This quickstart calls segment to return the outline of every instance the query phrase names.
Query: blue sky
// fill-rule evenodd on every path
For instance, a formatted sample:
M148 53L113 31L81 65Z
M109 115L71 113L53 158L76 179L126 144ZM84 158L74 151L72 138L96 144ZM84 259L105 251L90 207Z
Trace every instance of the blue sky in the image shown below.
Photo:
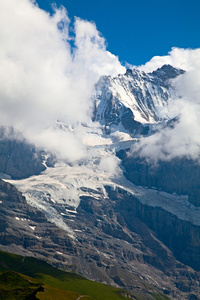
M165 55L170 51L172 47L189 48L198 48L200 44L199 34L200 30L200 0L130 0L103 0L99 1L89 0L58 0L54 2L58 5L62 5L66 7L70 18L73 22L73 17L76 16L96 23L97 28L105 38L107 42L109 51L118 56L123 65L126 62L135 65L143 64L151 59L154 55ZM41 8L51 11L51 6L52 0L36 0Z
M58 10L52 18L46 13L33 4L33 0L0 0L0 42L1 48L0 81L0 126L10 126L22 133L26 139L39 147L55 152L70 161L74 161L84 156L86 150L83 144L82 131L78 130L72 134L66 130L66 136L57 134L52 125L57 120L64 120L68 124L89 124L91 119L94 85L102 75L116 76L125 73L125 69L115 55L118 55L121 62L127 62L133 65L140 65L150 60L147 64L139 69L149 73L167 63L187 71L176 81L177 95L183 95L183 99L178 98L173 101L170 110L181 116L176 130L175 139L171 145L173 150L178 148L189 156L192 151L195 158L199 157L200 142L199 138L200 126L200 79L199 10L200 0L181 1L163 0L141 0L137 2L125 0L121 1L61 0L58 5L63 4L67 9L72 22L69 28L68 18L62 9ZM74 32L74 41L76 48L74 52L67 34L70 27ZM50 0L38 0L41 8L50 10ZM108 51L106 51L104 38L99 35L94 24L87 21L94 20L98 29L106 39L108 44ZM60 32L57 26L63 22L66 26ZM163 150L166 140L164 133L165 142L159 144ZM74 24L73 19L74 15L79 17ZM184 49L189 47L197 50ZM64 139L67 145L62 145ZM168 54L172 47L176 47ZM188 148L189 143L193 148Z

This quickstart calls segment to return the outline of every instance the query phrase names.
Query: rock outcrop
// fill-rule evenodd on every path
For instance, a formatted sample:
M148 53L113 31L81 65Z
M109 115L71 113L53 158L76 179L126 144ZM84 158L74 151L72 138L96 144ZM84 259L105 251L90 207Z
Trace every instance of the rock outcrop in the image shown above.
M153 129L152 125L157 123L164 122L169 119L168 104L169 98L176 93L175 92L171 84L171 80L185 72L168 65L164 65L163 67L151 73L146 73L137 69L132 70L128 69L124 75L119 75L113 78L109 76L102 76L96 85L96 89L94 105L95 105L93 117L93 121L99 121L101 125L105 127L106 132L108 133L118 127L119 130L124 130L133 135L148 135Z
M13 179L17 179L26 178L32 175L37 175L46 169L45 165L43 163L43 156L41 151L37 151L35 147L26 142L19 134L15 133L13 129L8 129L0 126L0 169L1 177L5 176L9 176L13 178Z
M118 157L122 159L122 164L125 169L124 175L132 182L137 185L144 186L150 188L154 187L157 189L171 193L175 193L181 195L186 195L189 197L189 201L196 206L200 206L200 166L199 162L190 159L184 158L175 158L169 161L160 161L156 164L150 161L147 162L145 159L133 154L132 156L128 155L129 150L123 150L117 153Z
M151 299L150 293L162 292L174 299L187 299L192 295L198 295L198 289L199 273L179 262L171 251L162 241L162 233L167 235L171 244L176 237L174 231L174 227L180 235L181 224L171 216L167 216L158 208L150 209L141 204L137 198L121 189L105 185L106 195L100 191L89 190L90 196L81 196L81 201L76 213L72 208L65 205L60 205L60 211L64 212L64 221L76 235L74 239L70 237L68 233L47 221L43 213L27 204L24 197L10 184L0 181L0 206L1 210L0 219L1 224L0 239L0 249L24 255L32 255L52 262L55 266L61 267L69 271L74 271L91 279L107 283L118 287L122 287L131 292L135 292L146 299ZM191 245L187 244L183 249L182 254L184 255ZM167 219L169 233L164 230L164 223ZM192 250L189 259L196 254ZM180 238L175 245L180 245Z

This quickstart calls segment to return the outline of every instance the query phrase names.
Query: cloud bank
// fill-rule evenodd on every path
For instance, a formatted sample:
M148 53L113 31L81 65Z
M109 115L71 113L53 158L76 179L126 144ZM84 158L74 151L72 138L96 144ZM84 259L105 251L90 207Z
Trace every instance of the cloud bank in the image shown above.
M200 48L196 49L185 49L181 48L173 47L169 54L165 56L155 56L148 62L144 65L139 66L138 68L148 73L153 71L161 67L166 64L169 64L177 68L180 68L186 71L191 71L197 69L197 66L199 66L200 60Z
M36 3L30 0L0 0L0 7L0 90L0 125L12 126L21 132L31 142L50 150L55 150L57 154L69 160L75 160L84 156L85 151L80 138L70 130L66 130L60 133L52 126L56 120L61 120L68 124L87 123L90 118L93 86L101 75L116 75L125 71L117 57L106 50L105 40L98 31L95 24L76 18L75 23L71 25L66 9L62 7L59 9L55 8L55 12L52 16L38 7ZM73 26L73 35L69 32Z
M13 127L24 135L27 140L54 153L58 156L72 162L82 158L86 155L86 151L81 130L74 129L74 125L78 123L89 123L93 104L92 99L93 87L100 75L108 75L115 76L126 71L121 65L118 58L106 50L105 40L98 31L94 23L76 18L74 24L71 23L65 8L55 8L55 12L52 16L38 7L36 2L29 0L0 0L0 124L0 125ZM174 86L177 92L177 98L170 101L169 108L172 116L179 116L179 120L174 128L166 128L150 137L141 140L136 150L140 148L141 155L153 160L168 159L185 156L194 159L199 159L200 147L200 54L200 49L185 49L173 48L168 55L153 57L148 63L138 68L146 72L150 72L165 64L170 64L175 67L181 68L188 71L174 81ZM60 132L57 120L69 125Z
M140 156L145 157L149 160L156 162L159 160L170 160L179 157L187 157L185 158L196 160L200 163L200 84L200 49L185 49L173 48L169 55L161 57L154 57L147 63L139 68L147 72L151 72L165 64L171 64L172 66L186 70L185 73L174 80L173 85L177 96L169 102L169 109L172 118L178 116L178 120L173 128L168 127L147 138L141 140L133 149L133 153L140 151Z

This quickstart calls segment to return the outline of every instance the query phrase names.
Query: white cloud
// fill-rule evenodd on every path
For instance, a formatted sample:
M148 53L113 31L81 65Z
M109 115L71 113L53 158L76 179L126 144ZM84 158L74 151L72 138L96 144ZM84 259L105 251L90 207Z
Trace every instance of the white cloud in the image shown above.
M76 48L74 52L70 45L69 28L70 21L64 8L56 9L53 16L42 10L30 0L0 0L0 7L0 88L0 125L6 125L13 126L22 132L29 140L49 149L56 148L55 152L71 160L82 157L84 150L78 137L67 131L61 134L57 134L52 130L48 129L53 125L56 120L63 120L70 125L79 122L87 122L92 105L91 98L94 83L98 80L100 75L114 75L125 71L116 57L106 50L105 41L96 28L95 24L80 19L76 19L74 26ZM67 140L69 147L61 147L63 140ZM83 150L76 152L77 147Z
M107 155L109 156L106 156L101 159L99 167L100 167L101 172L105 172L110 173L115 175L115 176L120 174L121 176L120 172L118 164L119 166L119 159L116 157L112 155Z
M115 75L125 72L125 68L121 66L118 58L106 50L105 40L98 31L94 23L89 22L76 18L74 25L74 42L75 48L71 48L69 29L71 25L65 8L56 9L53 16L42 10L30 0L0 0L0 6L0 125L9 125L22 132L29 141L52 151L62 158L73 161L83 157L86 153L81 130L66 130L61 133L54 128L55 120L62 120L71 125L83 122L89 122L92 105L92 100L93 85L101 75ZM172 157L185 155L194 158L198 158L200 143L199 137L200 129L200 49L185 49L173 48L167 56L152 58L150 62L139 68L147 72L153 71L164 64L170 64L188 71L174 82L177 93L183 97L175 99L169 103L173 115L177 114L181 117L174 129L166 129L161 132L141 141L143 149L140 155L151 156L164 159L171 159ZM115 164L111 162L111 167Z
M139 144L133 150L134 152L140 150L140 155L156 162L160 159L163 160L169 160L176 157L185 157L200 161L200 81L200 49L183 49L173 48L169 55L161 57L153 57L150 61L140 68L148 72L156 69L164 64L171 64L172 66L184 69L186 72L174 80L173 84L177 94L177 99L172 99L169 103L169 108L172 117L178 116L179 120L176 124L174 128L167 127L159 132L150 137L141 140Z
M151 72L161 67L165 64L169 64L173 66L173 67L180 68L186 71L196 70L197 65L199 65L200 49L186 49L174 47L169 53L168 55L164 56L155 56L148 62L144 65L139 66L138 68L146 72Z

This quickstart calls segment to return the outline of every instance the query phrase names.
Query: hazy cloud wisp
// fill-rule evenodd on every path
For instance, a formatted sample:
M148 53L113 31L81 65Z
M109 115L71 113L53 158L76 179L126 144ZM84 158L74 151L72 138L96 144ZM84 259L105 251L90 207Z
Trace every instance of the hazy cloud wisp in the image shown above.
M32 0L0 0L0 7L0 125L12 126L19 131L31 142L53 152L60 157L72 161L82 158L86 155L86 150L79 130L71 130L76 123L89 123L92 106L92 94L94 85L101 75L115 75L125 72L125 68L121 66L118 58L106 50L105 40L98 31L94 23L76 18L73 27L64 8L56 9L52 16L48 13L42 10ZM185 156L195 159L199 159L200 147L200 61L200 49L185 49L173 48L169 55L160 57L156 56L143 66L138 67L146 72L150 72L165 64L170 64L175 67L181 68L187 71L184 75L179 76L174 82L174 86L177 92L177 98L170 101L169 108L172 116L179 115L179 120L173 129L167 128L141 141L138 145L141 150L141 155L154 160ZM56 120L63 121L70 126L61 132L55 125ZM74 31L73 35L70 34L72 25ZM75 47L71 46L72 38Z
M32 0L1 0L0 5L0 75L0 125L12 126L23 133L25 137L38 146L42 146L50 150L54 149L58 156L60 154L69 160L80 159L84 154L84 148L78 136L66 130L61 134L52 127L56 120L63 120L68 124L74 124L89 121L92 105L91 99L94 84L101 75L114 75L125 71L116 57L106 50L105 40L97 30L95 24L77 18L74 25L74 40L75 48L71 47L70 26L70 21L65 8L55 9L55 14L51 16L46 12L40 9ZM62 153L59 152L62 146Z
M139 68L146 72L150 72L165 64L170 64L175 67L184 69L186 72L182 75L178 76L173 82L174 89L176 90L177 97L169 101L169 110L172 117L178 116L178 120L173 128L168 127L147 138L141 140L133 150L134 153L140 150L140 155L152 161L156 162L159 160L170 160L177 157L185 157L196 160L200 162L200 81L200 49L185 49L173 48L169 55L161 57L154 57L147 63Z

